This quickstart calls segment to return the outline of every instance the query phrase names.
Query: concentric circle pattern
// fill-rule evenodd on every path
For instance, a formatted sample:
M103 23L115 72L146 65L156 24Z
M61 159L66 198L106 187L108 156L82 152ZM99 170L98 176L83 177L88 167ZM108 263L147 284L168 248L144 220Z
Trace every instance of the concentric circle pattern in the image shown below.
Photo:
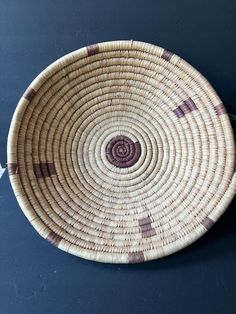
M225 108L216 93L202 75L178 56L162 48L141 42L127 41L116 41L92 45L71 53L52 64L33 81L22 97L16 109L11 125L8 141L8 166L11 183L22 210L39 234L64 251L92 260L117 263L134 263L155 259L172 253L192 243L208 230L225 210L235 194L236 185L235 168L235 150L232 130Z
M126 136L120 136L122 135L114 137L110 140L106 147L106 152L107 158L111 164L115 165L116 167L123 168L127 168L133 166L138 160L141 154L141 147L139 142L135 142L135 143Z

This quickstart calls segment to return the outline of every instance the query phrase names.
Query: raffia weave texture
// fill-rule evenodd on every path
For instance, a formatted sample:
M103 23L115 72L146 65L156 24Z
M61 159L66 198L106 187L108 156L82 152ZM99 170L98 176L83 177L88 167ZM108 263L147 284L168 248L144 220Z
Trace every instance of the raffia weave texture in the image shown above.
M12 121L8 139L8 168L11 182L18 201L25 215L40 235L62 250L84 258L103 262L122 263L134 263L155 259L172 253L188 245L205 233L225 210L235 194L236 183L235 168L235 150L232 129L224 106L214 90L203 76L180 57L160 47L136 41L116 41L92 45L68 54L51 65L32 82L20 100Z

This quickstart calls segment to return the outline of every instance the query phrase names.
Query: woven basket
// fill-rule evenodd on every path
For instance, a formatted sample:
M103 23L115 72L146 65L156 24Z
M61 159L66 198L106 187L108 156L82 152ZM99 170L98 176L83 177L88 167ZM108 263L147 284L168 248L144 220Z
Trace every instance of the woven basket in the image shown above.
M19 101L11 125L8 140L8 167L11 183L20 206L28 219L41 236L62 250L81 257L102 262L121 263L135 263L159 258L179 250L196 240L208 230L225 210L235 194L236 187L235 164L235 149L232 129L224 106L212 87L202 75L177 55L154 45L132 41L115 41L91 45L66 55L48 67L33 81Z

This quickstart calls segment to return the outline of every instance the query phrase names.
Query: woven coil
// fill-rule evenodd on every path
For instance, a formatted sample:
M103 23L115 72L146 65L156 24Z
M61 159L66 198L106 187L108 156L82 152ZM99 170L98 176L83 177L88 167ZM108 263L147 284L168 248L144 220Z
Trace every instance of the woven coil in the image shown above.
M172 253L190 244L206 232L225 210L235 194L236 185L235 166L235 149L232 129L224 106L214 90L203 76L180 57L162 48L146 43L131 41L115 41L97 44L80 49L63 57L44 70L31 84L21 98L12 121L8 139L8 167L11 183L18 201L25 215L40 235L62 250L84 258L103 262L120 263L134 263L155 259Z

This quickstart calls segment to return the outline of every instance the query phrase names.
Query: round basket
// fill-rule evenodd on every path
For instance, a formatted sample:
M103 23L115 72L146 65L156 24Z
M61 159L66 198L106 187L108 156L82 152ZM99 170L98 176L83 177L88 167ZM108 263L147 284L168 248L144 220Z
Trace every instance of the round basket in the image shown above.
M235 194L236 187L235 164L235 149L232 129L224 106L212 87L200 73L178 56L162 48L150 44L133 41L114 41L92 45L70 53L52 64L33 81L19 101L11 125L8 140L8 167L11 183L20 206L30 222L40 235L62 250L81 257L102 262L121 263L133 263L147 261L165 256L181 249L196 240L208 230L225 210Z

